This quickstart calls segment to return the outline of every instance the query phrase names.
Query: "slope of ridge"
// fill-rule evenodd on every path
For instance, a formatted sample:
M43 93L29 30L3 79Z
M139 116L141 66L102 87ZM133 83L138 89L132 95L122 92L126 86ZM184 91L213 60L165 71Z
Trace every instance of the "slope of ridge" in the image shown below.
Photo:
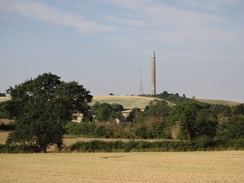
M232 106L239 105L240 103L232 101L221 100L207 99L195 99L201 102L203 102L211 104L218 104Z
M149 103L151 101L155 99L160 100L164 100L162 99L150 97L138 96L119 96L107 95L101 96L97 95L99 96L94 96L91 105L92 105L96 102L105 102L110 104L115 103L121 104L126 109L132 109L136 107L141 108L139 109L144 109ZM171 103L167 101L168 103L173 104Z
M0 102L3 102L11 99L11 97L0 97Z

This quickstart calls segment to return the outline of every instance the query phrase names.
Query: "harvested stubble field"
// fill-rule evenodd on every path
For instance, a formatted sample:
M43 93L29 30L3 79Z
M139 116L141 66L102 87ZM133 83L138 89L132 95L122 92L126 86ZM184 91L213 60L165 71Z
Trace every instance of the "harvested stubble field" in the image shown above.
M77 183L82 182L112 183L117 182L189 182L236 182L244 183L244 151L220 151L218 152L172 152L154 153L150 152L144 153L71 153L27 154L0 154L0 172L1 170L0 182L10 183L29 183L58 182L60 183L73 182Z

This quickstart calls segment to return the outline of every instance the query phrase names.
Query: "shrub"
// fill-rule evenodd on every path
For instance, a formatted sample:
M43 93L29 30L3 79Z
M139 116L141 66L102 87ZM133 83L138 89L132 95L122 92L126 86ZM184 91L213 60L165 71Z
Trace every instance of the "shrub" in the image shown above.
M0 145L0 153L31 153L40 152L40 148L39 150L36 146L26 145L13 145L15 146L11 145Z

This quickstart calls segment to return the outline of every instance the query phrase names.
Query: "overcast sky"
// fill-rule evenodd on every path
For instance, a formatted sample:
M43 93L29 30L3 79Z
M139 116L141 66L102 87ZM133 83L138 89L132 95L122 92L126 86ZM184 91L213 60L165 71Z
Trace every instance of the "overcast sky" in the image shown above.
M22 83L27 79L34 78L46 72L50 72L59 76L65 81L77 81L90 91L94 95L107 95L111 93L118 95L138 95L140 90L140 68L142 72L142 77L144 93L149 94L151 90L151 52L156 51L157 77L157 94L166 91L197 98L230 100L244 103L244 0L238 0L98 0L0 0L0 94L11 86Z

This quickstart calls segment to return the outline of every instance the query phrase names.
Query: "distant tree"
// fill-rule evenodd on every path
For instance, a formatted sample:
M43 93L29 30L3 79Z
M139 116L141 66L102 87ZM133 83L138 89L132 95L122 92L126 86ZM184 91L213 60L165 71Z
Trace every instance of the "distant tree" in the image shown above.
M125 110L124 109L123 105L115 103L114 103L112 104L111 105L112 109L117 112L121 111Z
M93 116L91 111L88 112L83 114L82 121L83 122L93 122Z
M136 120L137 119L141 117L142 113L140 109L136 107L137 108L133 108L130 112L127 118L127 121L130 122L135 122Z
M91 111L94 112L98 110L100 103L96 101L91 107Z
M216 104L217 105L212 105L210 108L211 111L216 115L221 115L225 117L229 117L231 114L231 107L226 105Z
M176 103L189 101L192 99L186 98L185 94L183 94L183 97L180 97L179 93L174 94L170 93L167 92L167 91L163 91L165 92L156 95L157 98L159 98L167 100L171 102Z
M0 93L0 97L6 97L6 93Z
M144 114L145 116L149 116L158 118L160 117L162 118L169 115L171 108L167 102L162 100L152 100L147 107L145 111L144 109Z
M115 104L101 103L95 103L93 107L92 105L92 111L95 116L95 119L101 122L105 122L111 120L109 119L113 119L123 117L121 111L123 108L123 106L119 104Z
M98 108L95 113L96 115L96 119L99 121L108 121L110 118L110 116L113 111L111 105L107 103L101 103L98 107Z
M233 115L241 114L244 115L244 103L242 104L240 104L233 107L232 112Z
M14 87L10 87L6 93L10 94L12 99L8 101L5 107L9 113L16 121L16 130L11 133L8 138L8 143L18 143L36 145L41 150L45 152L48 146L56 144L59 149L62 147L62 140L63 136L66 132L64 125L76 117L72 114L79 113L86 114L90 108L88 104L92 99L90 92L76 82L68 82L68 83L61 81L59 76L48 73L44 73L43 75L39 75L37 78L28 80Z
M234 139L244 139L244 115L233 115L227 120L222 122L219 127L218 132L218 138L224 140L229 141L227 140Z

